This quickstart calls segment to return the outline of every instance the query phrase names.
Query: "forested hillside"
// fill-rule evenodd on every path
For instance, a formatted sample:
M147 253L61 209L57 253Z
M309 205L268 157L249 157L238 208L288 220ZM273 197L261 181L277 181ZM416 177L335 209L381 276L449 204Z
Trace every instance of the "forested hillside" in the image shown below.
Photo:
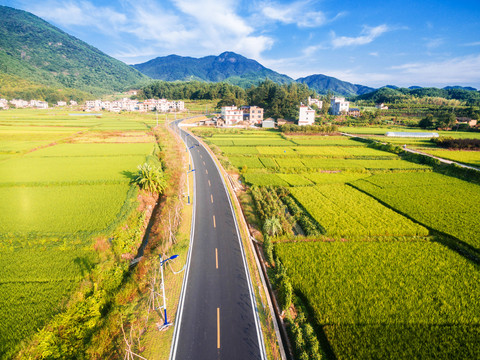
M265 67L256 61L232 52L225 52L217 56L208 56L200 58L186 57L175 55L171 55L163 57L158 57L144 63L133 65L131 66L144 74L156 79L168 81L179 81L197 80L211 82L220 82L225 81L234 85L238 85L246 88L252 85L256 85L267 78L273 81L281 84L293 82L290 77L278 73Z
M123 90L141 83L148 78L129 66L105 54L99 50L68 34L30 13L0 5L0 74L13 75L33 83L59 88L70 88L99 94ZM0 95L5 90L0 87Z

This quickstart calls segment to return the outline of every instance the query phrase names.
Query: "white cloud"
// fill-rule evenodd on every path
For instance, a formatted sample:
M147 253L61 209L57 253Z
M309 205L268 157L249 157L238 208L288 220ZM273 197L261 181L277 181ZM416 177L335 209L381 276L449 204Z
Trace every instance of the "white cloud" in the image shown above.
M463 46L480 46L480 41L478 42L474 42L463 44Z
M260 10L263 16L271 20L277 21L284 24L295 24L299 27L303 28L314 27L319 27L336 19L344 15L345 13L340 13L331 19L326 16L324 12L315 10L313 2L309 0L305 0L301 1L296 1L289 4L281 4L271 1L260 4Z
M431 50L432 49L438 48L440 46L445 42L443 38L425 38L424 40L426 43L426 47Z
M372 42L378 37L387 31L392 30L385 24L374 27L364 26L360 36L354 37L349 37L343 36L337 37L333 31L332 34L332 44L334 48L338 48L347 46L351 46L364 45Z
M425 62L407 63L402 65L390 67L393 70L398 71L398 77L405 83L421 83L425 85L437 86L446 85L469 85L477 87L480 85L480 54L463 56L442 61L434 62Z
M238 13L235 0L224 0L220 2L213 0L170 0L166 1L152 0L122 0L116 7L98 6L87 0L76 2L72 0L48 0L29 9L40 17L66 27L82 31L82 34L98 31L103 35L111 36L117 43L115 53L120 59L135 61L135 52L139 51L137 58L150 54L160 56L167 52L188 55L198 56L216 54L229 50L238 52L248 57L259 59L264 51L271 48L274 42L272 38L266 35L257 34L259 29Z
M198 0L194 2L187 0L174 0L174 3L181 12L186 15L192 22L192 30L196 35L196 44L190 44L196 48L198 43L203 49L207 49L211 52L219 52L227 50L237 51L246 56L259 59L262 52L270 48L273 44L273 39L264 35L255 35L256 29L243 18L236 13L236 2L231 0L225 0L221 2L214 0Z
M67 27L72 26L83 26L94 27L104 31L111 32L117 29L127 22L127 16L109 7L98 7L87 1L73 2L75 1L62 2L52 0L48 1L29 6L29 10L40 17Z

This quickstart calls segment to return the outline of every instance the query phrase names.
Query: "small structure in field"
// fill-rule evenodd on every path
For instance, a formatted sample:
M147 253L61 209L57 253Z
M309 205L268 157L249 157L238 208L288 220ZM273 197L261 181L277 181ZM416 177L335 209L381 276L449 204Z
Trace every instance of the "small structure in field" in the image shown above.
M385 135L389 137L405 137L422 138L426 138L439 137L438 133L432 132L387 132Z
M275 120L272 118L268 118L262 121L262 128L275 128Z

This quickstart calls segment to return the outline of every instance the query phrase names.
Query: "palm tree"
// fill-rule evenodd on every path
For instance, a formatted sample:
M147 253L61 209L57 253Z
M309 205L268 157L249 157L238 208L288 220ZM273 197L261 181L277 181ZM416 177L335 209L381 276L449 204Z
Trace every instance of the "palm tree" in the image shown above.
M271 236L275 236L281 233L282 229L282 227L280 221L277 217L272 217L268 219L267 218L264 224L263 229L265 233Z
M157 166L152 166L147 163L138 166L138 172L136 176L132 181L140 186L139 187L151 193L157 193L161 194L165 189L167 185L165 175L161 167Z

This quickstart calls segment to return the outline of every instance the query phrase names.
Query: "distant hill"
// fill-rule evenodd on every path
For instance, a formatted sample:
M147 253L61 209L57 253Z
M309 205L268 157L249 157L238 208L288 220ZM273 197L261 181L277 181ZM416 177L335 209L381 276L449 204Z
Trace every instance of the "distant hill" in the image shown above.
M453 86L447 86L442 89L447 90L452 90L450 89L460 90L477 91L477 89L472 87Z
M473 90L467 90L463 88L456 88L458 87L440 89L431 87L427 88L420 87L402 88L383 87L381 88L369 93L357 96L355 100L369 100L378 103L393 103L404 100L412 96L417 98L432 97L448 99L454 99L464 101L470 105L476 105L480 104L480 92Z
M320 94L326 94L330 91L336 94L347 96L362 95L373 91L376 89L369 87L365 86L351 83L340 80L336 78L320 74L317 74L297 79L296 81L305 84L310 88L314 90Z
M96 93L119 91L143 82L149 78L120 61L105 54L99 50L68 34L31 13L0 5L0 73L18 77L36 84L41 84L52 87L69 88Z
M217 82L226 81L239 86L246 87L257 84L267 78L277 83L283 84L293 82L290 77L278 73L265 67L256 61L232 52L225 52L217 56L208 56L200 58L186 57L175 55L171 55L163 57L158 57L144 63L132 65L131 66L151 78L168 81L180 81L197 80L211 82Z

